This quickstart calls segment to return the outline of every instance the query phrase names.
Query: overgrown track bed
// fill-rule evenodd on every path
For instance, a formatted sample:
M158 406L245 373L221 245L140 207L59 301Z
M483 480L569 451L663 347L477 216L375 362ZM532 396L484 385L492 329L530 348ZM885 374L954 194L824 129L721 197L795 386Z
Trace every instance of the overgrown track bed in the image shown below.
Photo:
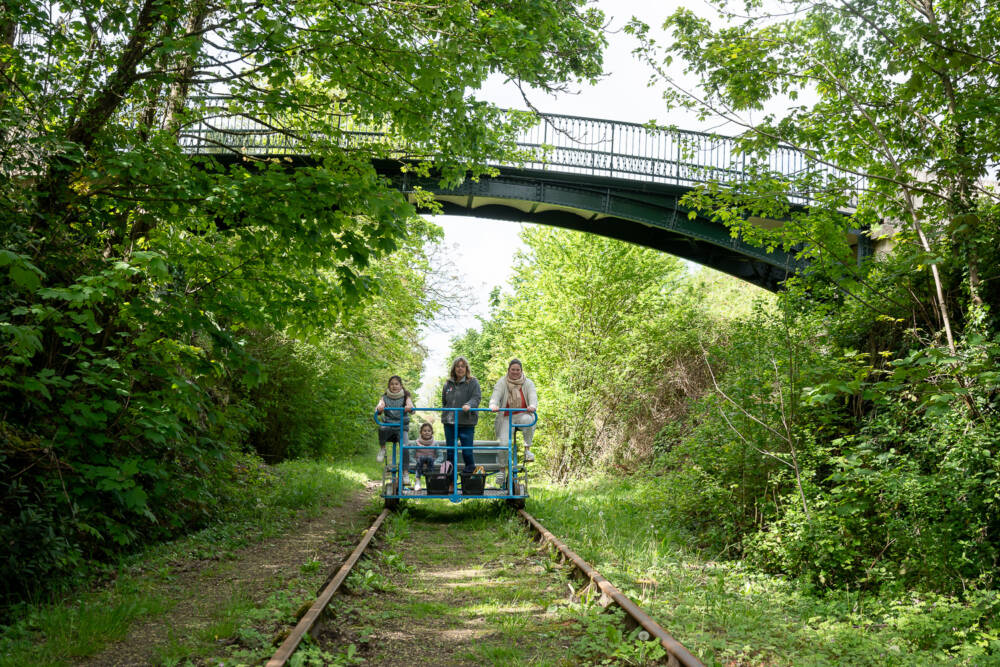
M686 667L703 666L702 662L692 654L653 619L587 562L570 549L523 509L518 509L518 513L526 523L536 531L540 540L552 546L584 577L588 580L587 591L595 588L600 591L600 604L605 607L611 604L617 604L627 615L631 623L640 626L659 641L669 655L668 665L682 665Z
M313 639L296 659L304 664L435 665L512 665L640 664L697 665L703 664L621 592L522 509L517 515L500 506L472 503L434 507L424 503L391 515L381 514L267 666L283 667L306 635ZM383 522L390 526L379 550L362 562L362 554ZM571 583L565 562L588 582L582 588ZM526 538L525 523L533 529L545 547L541 549ZM618 609L614 614L602 613L605 608Z
M336 592L360 558L389 513L389 510L383 510L364 534L358 545L322 591L313 604L301 618L296 626L282 644L268 663L266 667L283 667L296 649L306 634L310 632Z

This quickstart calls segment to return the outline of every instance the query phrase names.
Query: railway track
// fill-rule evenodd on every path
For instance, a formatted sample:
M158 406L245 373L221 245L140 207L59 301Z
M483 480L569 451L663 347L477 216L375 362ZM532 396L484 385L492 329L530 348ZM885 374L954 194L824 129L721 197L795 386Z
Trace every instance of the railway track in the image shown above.
M562 563L572 566L579 578L587 582L575 595L593 597L603 607L615 606L625 614L625 623L632 627L641 627L650 637L657 639L666 653L666 665L690 667L704 664L615 586L524 510L518 510L519 518L533 530L538 540L548 546ZM305 612L269 661L266 667L284 667L307 635L315 635L321 627L320 618L336 615L338 605L333 601L342 599L337 594L349 576L355 569L378 532L391 513L384 509L365 532L354 550L328 582L309 609Z

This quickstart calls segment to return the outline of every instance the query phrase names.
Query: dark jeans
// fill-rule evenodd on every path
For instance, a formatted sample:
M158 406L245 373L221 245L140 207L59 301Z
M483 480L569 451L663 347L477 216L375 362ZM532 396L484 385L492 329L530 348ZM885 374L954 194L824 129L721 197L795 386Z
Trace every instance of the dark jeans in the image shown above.
M462 447L462 454L464 465L463 472L472 472L475 468L473 447L475 426L458 426L458 438ZM455 424L444 424L446 444L449 448L455 446ZM455 466L456 462L456 453L454 449L450 449L446 450L446 458Z
M438 472L434 468L434 457L426 456L422 456L417 459L416 473L418 477L428 473Z
M378 433L380 447L384 447L387 442L400 443L400 428L398 425L389 427L383 426L379 426Z

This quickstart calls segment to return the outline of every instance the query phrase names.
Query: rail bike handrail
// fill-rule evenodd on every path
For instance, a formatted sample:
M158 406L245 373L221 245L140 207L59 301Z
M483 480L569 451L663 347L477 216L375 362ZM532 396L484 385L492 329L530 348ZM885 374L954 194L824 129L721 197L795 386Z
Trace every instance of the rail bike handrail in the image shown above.
M407 419L403 417L399 422L380 422L378 410L373 413L373 421L381 427L400 427L399 455L397 460L395 442L393 448L393 461L396 467L396 493L403 496L402 467L406 452L419 449L441 449L455 453L451 472L453 488L457 490L458 470L458 450L495 451L501 449L507 449L507 463L506 470L511 471L506 480L509 495L520 495L515 493L516 448L514 444L514 432L520 428L530 428L538 422L538 409L532 411L525 408L470 408L466 410L461 407L454 408L438 407L413 408L399 407L384 407L383 412L391 411L395 413L430 412L440 413L445 412L488 412L492 413L506 412L512 415L518 412L526 412L533 416L531 423L515 424L512 418L508 418L508 435L507 444L485 444L465 446L460 443L458 436L459 420L455 418L452 424L442 423L445 428L453 427L455 432L454 445L440 444L436 443L431 447L426 447L408 439L405 432Z
M391 407L384 407L383 412L393 411L410 413L419 411L424 412L507 412L511 413L520 412L528 412L535 415L535 419L529 424L517 424L516 427L526 427L534 425L537 421L537 410L531 411L526 408L470 408L466 410L460 407L456 408L436 407L419 408ZM385 423L379 421L377 410L374 414L374 421L380 426L402 426L405 420L401 422Z

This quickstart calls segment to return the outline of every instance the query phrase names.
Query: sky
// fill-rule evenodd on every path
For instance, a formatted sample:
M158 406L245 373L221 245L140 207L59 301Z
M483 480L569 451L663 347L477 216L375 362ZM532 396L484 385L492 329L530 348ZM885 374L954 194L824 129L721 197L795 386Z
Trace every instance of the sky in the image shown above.
M667 113L662 100L663 87L648 87L649 70L630 54L636 42L620 30L632 15L638 16L654 29L682 3L677 1L617 0L596 3L610 21L608 38L609 44L604 56L606 76L596 85L578 88L575 94L555 97L536 93L530 95L533 106L544 112L644 123L653 120L663 123L674 123L685 129L701 129L693 118ZM446 358L453 337L478 324L477 316L488 315L488 297L494 287L507 285L515 252L523 247L518 237L523 224L457 216L436 216L430 218L445 230L444 246L448 258L471 287L464 315L453 319L440 319L423 331L421 340L430 353L425 361L422 389L418 391L421 401L434 401L427 391L448 371L450 360ZM476 95L506 108L527 108L518 90L494 77ZM683 3L694 11L706 6L699 0ZM525 360L525 370L530 376L530 360ZM494 379L479 378L490 385Z

